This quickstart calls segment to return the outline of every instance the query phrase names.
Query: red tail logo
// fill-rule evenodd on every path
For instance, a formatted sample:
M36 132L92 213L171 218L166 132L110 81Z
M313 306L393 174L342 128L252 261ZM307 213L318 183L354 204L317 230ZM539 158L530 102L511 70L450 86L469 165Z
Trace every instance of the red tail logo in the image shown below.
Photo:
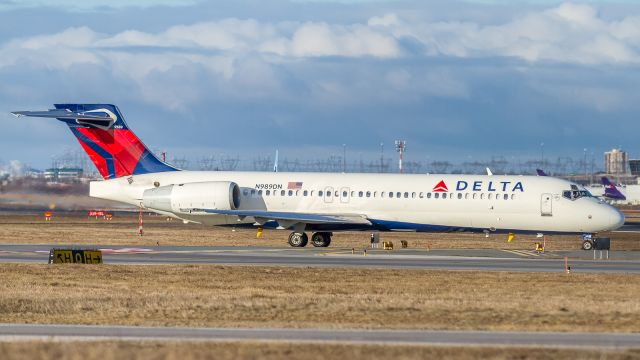
M448 192L448 188L444 181L442 179L433 189L432 191L435 192Z

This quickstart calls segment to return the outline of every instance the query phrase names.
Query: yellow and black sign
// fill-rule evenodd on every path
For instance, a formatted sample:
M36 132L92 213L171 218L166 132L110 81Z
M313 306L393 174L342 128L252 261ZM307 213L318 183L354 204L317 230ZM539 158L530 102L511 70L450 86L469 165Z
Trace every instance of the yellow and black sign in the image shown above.
M92 250L68 249L51 249L49 263L70 263L93 264L99 264L103 263L102 254L100 250L90 249Z

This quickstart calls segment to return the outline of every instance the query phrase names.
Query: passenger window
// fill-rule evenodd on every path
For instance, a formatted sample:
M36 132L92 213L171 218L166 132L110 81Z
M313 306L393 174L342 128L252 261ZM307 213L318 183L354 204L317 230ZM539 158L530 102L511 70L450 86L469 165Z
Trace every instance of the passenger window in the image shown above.
M393 198L394 197L394 193L393 192L389 192L389 198Z
M474 200L477 199L477 193L473 193L472 197Z
M359 191L358 194L359 197L363 197L363 192L361 191Z
M262 190L258 190L258 195L261 196L262 194Z
M439 193L434 193L434 198L437 199L439 198Z
M314 192L315 191L311 190L309 195L312 196L313 196Z
M396 198L401 198L401 192L396 192Z
M323 196L323 191L318 191L318 196L321 197Z
M465 199L469 199L469 193L465 193Z
M504 194L503 197L504 200L508 200L509 199L509 195L508 194Z
M404 193L404 198L408 198L409 197L409 193L407 192Z
M385 192L384 191L380 193L381 198L384 198L385 196Z
M515 198L515 194L511 194L511 200L514 200Z
M416 197L416 193L414 192L412 192L411 197L414 198Z
M306 190L303 191L303 196L306 196L304 197L308 196L308 191Z
M480 199L484 199L484 193L481 193L480 195Z
M355 191L351 191L351 197L355 197Z
M430 193L427 193L427 197L429 200L432 196L432 193L428 192Z
M462 199L463 195L462 193L458 193L458 199Z
M377 195L377 193L375 190L373 193L373 194L374 199Z
M334 194L335 197L339 197L339 192L337 189Z
M423 192L420 192L419 194L419 198L423 198L424 197L423 194L424 196Z
M288 191L288 196L292 196L293 195L293 191L291 190Z
M488 195L488 199L491 200L492 198L492 193L489 193Z
M343 196L345 199L348 195L348 192L347 191L343 191L342 197Z
M442 193L442 198L445 199L447 198L447 193Z
M371 195L371 192L369 191L366 192L366 196L368 199Z
M251 191L251 195L254 196L256 193L255 189L252 189Z
M243 189L243 194L244 196L248 196L249 192L247 189Z
M270 190L266 190L265 194L268 195L270 195Z

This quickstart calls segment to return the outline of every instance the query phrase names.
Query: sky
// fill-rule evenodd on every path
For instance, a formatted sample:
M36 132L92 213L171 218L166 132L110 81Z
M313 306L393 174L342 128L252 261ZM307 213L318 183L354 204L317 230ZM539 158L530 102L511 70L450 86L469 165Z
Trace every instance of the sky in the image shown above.
M118 105L130 127L150 148L189 159L230 154L246 158L271 155L279 148L280 158L324 158L347 149L347 158L377 159L383 142L387 158L394 156L392 143L397 139L407 140L406 159L418 161L474 161L499 156L518 159L567 156L581 158L585 150L599 162L604 151L618 146L640 158L640 2L634 1L368 1L232 0L210 1L146 0L142 1L0 0L0 163L16 159L38 168L49 167L52 157L79 147L66 127L48 119L14 118L10 110L44 110L56 103L112 103Z

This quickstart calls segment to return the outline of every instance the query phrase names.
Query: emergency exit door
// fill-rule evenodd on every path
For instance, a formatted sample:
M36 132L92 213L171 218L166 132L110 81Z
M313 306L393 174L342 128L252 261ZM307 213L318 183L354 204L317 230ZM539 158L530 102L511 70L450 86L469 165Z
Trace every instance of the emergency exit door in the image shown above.
M541 215L544 216L552 216L552 194L542 194L541 197Z

